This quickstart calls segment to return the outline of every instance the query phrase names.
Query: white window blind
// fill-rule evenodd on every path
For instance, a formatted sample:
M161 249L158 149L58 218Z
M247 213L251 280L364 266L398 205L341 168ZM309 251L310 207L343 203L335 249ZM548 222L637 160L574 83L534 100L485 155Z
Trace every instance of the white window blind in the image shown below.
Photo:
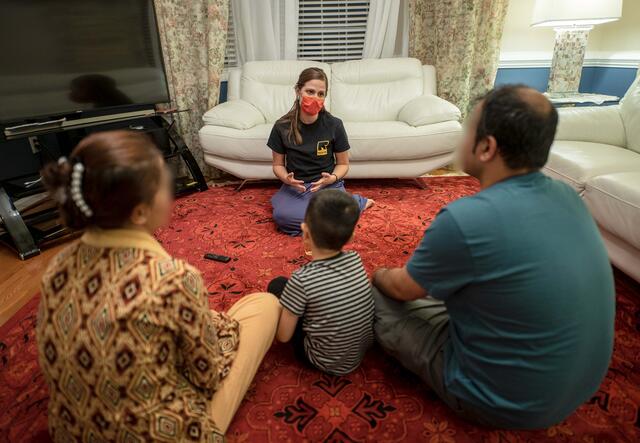
M299 10L298 47L297 54L299 59L311 59L324 62L334 62L362 58L369 7L369 0L299 0Z
M228 26L226 43L224 63L224 68L236 67L237 65L236 40L235 35L235 31L231 6L232 2L229 2L228 21Z

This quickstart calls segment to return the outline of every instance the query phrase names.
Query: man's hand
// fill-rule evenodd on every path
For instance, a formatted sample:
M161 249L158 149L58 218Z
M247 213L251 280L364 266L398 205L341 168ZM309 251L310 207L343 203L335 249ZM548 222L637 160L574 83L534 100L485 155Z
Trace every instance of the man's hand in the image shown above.
M402 268L396 268L392 269L380 268L375 271L373 281L373 285L381 291L385 295L390 298L400 301L410 301L423 298L429 294L410 276L405 267Z
M305 186L304 185L304 181L295 179L294 177L294 173L290 171L285 177L285 183L291 186L300 192L305 192L306 190Z
M312 183L310 190L311 192L315 192L321 189L325 186L336 183L337 179L338 178L334 175L326 172L322 172L322 177L318 180Z
M388 271L388 268L379 268L374 271L372 284L374 285L372 286L377 286L377 283L382 281L383 280L383 276L386 271Z

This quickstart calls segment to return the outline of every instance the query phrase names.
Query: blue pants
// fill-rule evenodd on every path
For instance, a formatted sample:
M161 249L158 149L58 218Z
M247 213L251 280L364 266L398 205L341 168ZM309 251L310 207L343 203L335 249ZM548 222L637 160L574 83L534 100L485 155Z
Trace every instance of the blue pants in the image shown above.
M277 193L273 196L271 200L273 208L273 219L279 229L288 235L297 236L301 235L301 227L309 201L314 194L310 191L311 183L305 183L306 191L301 192L284 183ZM343 180L327 186L321 189L337 189L346 192ZM358 203L361 212L363 211L367 203L367 199L359 195L352 195Z

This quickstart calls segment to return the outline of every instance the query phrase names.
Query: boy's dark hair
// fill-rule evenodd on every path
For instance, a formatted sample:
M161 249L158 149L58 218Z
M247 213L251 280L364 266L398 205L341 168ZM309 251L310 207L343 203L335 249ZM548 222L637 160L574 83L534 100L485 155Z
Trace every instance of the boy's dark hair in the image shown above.
M352 235L360 214L359 206L353 196L343 191L330 189L320 191L311 198L305 216L305 222L309 228L312 239L317 247L330 250L340 250L348 242Z
M493 90L481 98L482 102L476 134L476 143L488 136L493 136L496 140L499 151L507 166L512 169L528 168L533 169L541 169L547 161L550 148L555 136L558 117L556 109L548 100L539 98L532 94L531 88L524 85L506 85Z

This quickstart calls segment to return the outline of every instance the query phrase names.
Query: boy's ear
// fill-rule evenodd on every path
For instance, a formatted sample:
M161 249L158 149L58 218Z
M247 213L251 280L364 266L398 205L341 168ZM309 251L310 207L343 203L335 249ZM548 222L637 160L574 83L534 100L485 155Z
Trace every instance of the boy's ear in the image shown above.
M310 237L309 229L307 224L304 222L301 223L301 228L303 235L304 238L306 239Z

